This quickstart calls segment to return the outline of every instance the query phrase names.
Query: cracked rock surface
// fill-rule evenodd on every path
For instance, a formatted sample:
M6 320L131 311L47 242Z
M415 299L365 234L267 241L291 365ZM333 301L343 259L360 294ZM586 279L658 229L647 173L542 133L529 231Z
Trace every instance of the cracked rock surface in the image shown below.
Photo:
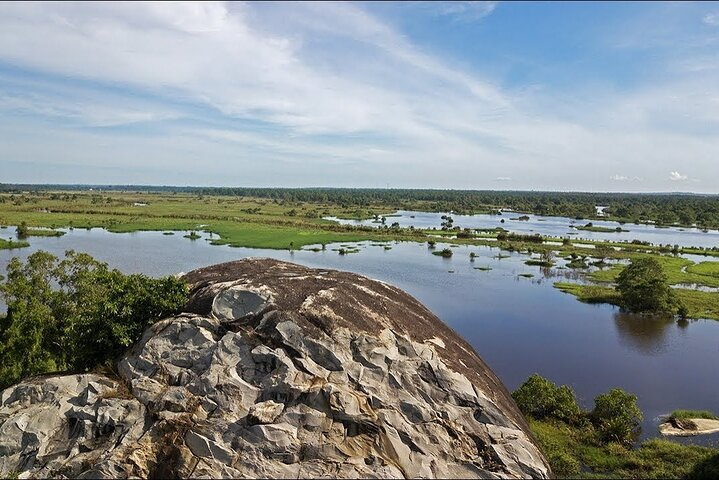
M418 301L395 287L350 273L314 269L269 259L246 259L196 270L184 276L193 290L185 313L155 323L118 364L119 379L91 373L30 379L0 392L0 476L98 478L152 477L254 477L412 477L547 478L551 472L507 391L471 347Z

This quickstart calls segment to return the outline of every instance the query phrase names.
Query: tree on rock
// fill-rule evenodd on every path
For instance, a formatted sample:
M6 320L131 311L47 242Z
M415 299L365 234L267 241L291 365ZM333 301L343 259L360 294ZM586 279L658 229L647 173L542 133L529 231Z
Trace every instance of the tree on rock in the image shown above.
M180 310L187 301L187 285L173 276L155 279L139 274L126 275L85 254L68 251L63 261L48 252L39 251L29 256L25 264L15 257L9 264L6 282L0 284L0 293L7 306L7 315L0 318L0 390L28 376L59 371L86 371L98 365L109 363L140 338L145 328L157 321Z

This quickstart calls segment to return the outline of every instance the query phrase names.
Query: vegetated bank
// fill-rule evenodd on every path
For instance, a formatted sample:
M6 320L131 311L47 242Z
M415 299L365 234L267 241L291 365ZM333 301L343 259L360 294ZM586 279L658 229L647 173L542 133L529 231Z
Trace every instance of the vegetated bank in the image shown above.
M0 225L21 225L25 231L52 232L58 227L77 228L101 227L113 232L128 232L140 230L210 232L212 244L255 248L294 249L319 245L365 241L384 242L391 240L433 242L443 239L452 244L483 245L540 256L528 260L530 264L545 268L554 264L553 255L571 259L567 268L601 267L599 271L590 273L590 280L611 282L622 267L617 265L606 269L608 259L631 259L649 255L658 257L671 285L695 284L707 287L719 286L715 262L696 263L670 255L695 254L710 257L719 256L719 246L712 249L648 244L644 242L615 242L583 241L583 245L574 245L571 239L512 233L500 228L490 230L462 229L452 226L451 217L445 219L443 229L427 230L400 227L396 224L382 228L340 225L321 218L327 216L346 218L371 218L390 214L398 205L390 203L390 197L355 191L330 192L323 196L313 190L265 192L266 197L244 197L166 192L71 191L53 192L34 190L29 193L0 193ZM719 293L678 287L677 294L687 308L689 318L719 318ZM559 283L558 287L576 295L583 301L612 301L613 293L610 286L588 287ZM713 204L711 198L692 198L680 200L696 207L710 209ZM18 248L27 244L2 241L1 248ZM435 192L427 195L440 205L443 197ZM656 205L676 201L662 196ZM313 204L297 198L318 199ZM648 202L645 197L631 201ZM448 198L460 199L452 192ZM354 251L346 247L341 254ZM440 249L436 254L447 257ZM594 259L589 266L587 258Z
M0 184L0 193L5 192L11 195L42 195L50 191L58 195L92 193L103 196L130 193L183 195L200 197L251 197L264 200L295 203L311 203L340 205L348 209L387 208L386 213L404 209L440 212L452 211L463 214L484 213L498 213L503 209L539 215L563 216L573 218L606 219L632 223L652 223L658 225L698 226L702 228L719 228L719 196L692 194L647 194L568 192L447 190L431 189L316 188L189 187L122 185L50 185ZM599 204L605 207L600 215L596 208Z
M593 410L588 411L582 410L577 403L573 392L569 386L558 386L538 375L533 375L512 394L520 409L528 418L530 426L552 468L554 474L560 478L668 478L713 479L719 477L719 449L693 445L684 445L664 439L652 439L636 444L642 413L637 406L635 396L617 388L595 397Z

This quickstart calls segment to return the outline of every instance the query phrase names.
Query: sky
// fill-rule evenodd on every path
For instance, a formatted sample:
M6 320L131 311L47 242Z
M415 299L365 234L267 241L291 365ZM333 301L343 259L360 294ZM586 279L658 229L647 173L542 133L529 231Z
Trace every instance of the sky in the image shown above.
M522 2L196 3L0 3L0 183L65 183L229 186L423 188L602 191L673 191L719 193L719 2L526 3Z

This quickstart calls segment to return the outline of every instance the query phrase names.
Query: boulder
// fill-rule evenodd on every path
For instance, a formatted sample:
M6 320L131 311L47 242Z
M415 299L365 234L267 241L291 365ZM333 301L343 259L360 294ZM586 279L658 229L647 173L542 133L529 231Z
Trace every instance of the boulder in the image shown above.
M0 476L101 478L152 477L420 477L547 478L551 473L508 391L469 345L413 297L392 286L350 273L318 269L267 259L246 259L196 270L184 276L192 288L186 311L152 325L118 363L119 378L90 374L29 379L0 393Z

